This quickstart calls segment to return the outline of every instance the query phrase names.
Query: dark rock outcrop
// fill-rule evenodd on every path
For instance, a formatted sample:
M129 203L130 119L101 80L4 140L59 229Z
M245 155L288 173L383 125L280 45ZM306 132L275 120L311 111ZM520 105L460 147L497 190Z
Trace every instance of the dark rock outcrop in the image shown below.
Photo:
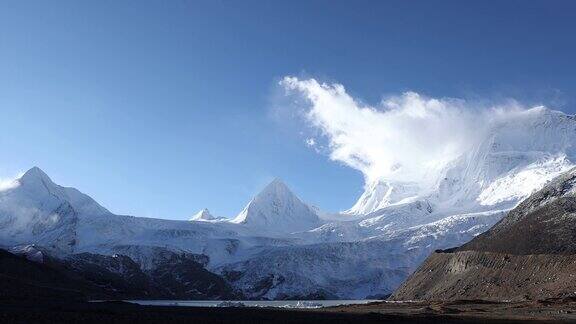
M24 256L15 255L0 249L0 297L31 298L59 298L63 297L79 299L221 299L241 298L223 278L205 269L199 261L203 258L196 255L164 251L160 257L156 259L152 267L144 268L127 256L118 254L110 256L90 253L73 254L61 259L50 256L44 249L34 247L43 255L40 263L29 260Z
M88 293L96 295L101 292L100 288L82 280L72 274L61 271L45 264L31 261L22 256L18 256L4 250L0 250L0 300L21 300L25 299L46 300L62 299L71 300L81 300L85 299Z

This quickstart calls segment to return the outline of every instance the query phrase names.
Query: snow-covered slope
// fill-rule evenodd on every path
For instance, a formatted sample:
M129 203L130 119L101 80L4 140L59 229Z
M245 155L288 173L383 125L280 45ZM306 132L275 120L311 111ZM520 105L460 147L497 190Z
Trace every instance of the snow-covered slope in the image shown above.
M433 187L425 188L416 184L401 183L382 180L367 185L366 190L349 213L367 215L376 213L391 206L422 200L428 201L439 210L445 211L452 210L468 211L494 209L497 205L509 209L557 175L570 168L576 156L576 122L575 117L541 107L518 112L515 119L495 119L486 127L485 136L481 137L465 154L447 164Z
M576 121L573 116L568 116L563 113L542 108L534 108L520 113L515 120L495 121L486 136L447 170L445 178L441 180L435 194L437 199L454 206L472 206L476 204L487 206L502 204L512 207L531 193L542 187L546 182L566 170L572 165L576 152Z
M502 217L504 213L500 211L467 215L455 215L439 221L394 232L390 235L385 235L353 241L336 241L286 246L267 249L250 259L225 265L218 270L226 275L247 297L272 299L283 298L324 298L328 299L365 298L380 298L390 293L407 278L428 255L432 251L453 246L454 242L466 242L488 229Z
M276 179L267 186L254 198L253 198L239 215L230 222L242 225L260 233L274 234L283 233L290 233L308 230L318 227L321 223L319 216L313 208L304 203L290 191L290 190L280 179Z
M105 255L122 254L128 256L149 272L166 253L198 255L207 269L222 276L248 298L330 297L335 298L360 298L388 294L435 249L461 245L489 228L524 198L573 165L576 158L576 122L575 117L541 107L518 113L516 119L495 120L486 126L485 136L472 145L470 150L444 167L439 178L426 187L416 183L401 183L383 179L367 184L363 195L349 211L330 217L300 200L280 180L275 180L254 197L236 218L229 220L216 219L206 210L200 212L190 221L177 221L114 215L86 195L74 189L57 186L39 168L33 168L13 184L0 190L0 246L8 247L34 244L59 255L68 255L86 252Z
M232 225L228 223L218 226L208 222L191 222L166 220L117 215L113 214L98 204L88 196L75 189L57 185L40 169L35 167L29 170L10 187L0 192L0 246L8 247L18 245L33 244L47 248L56 255L85 252L109 254L124 246L131 245L157 246L177 251L184 251L197 254L211 254L213 263L221 259L229 259L238 236L242 233L242 229L231 229Z
M209 210L205 208L200 211L193 216L190 220L191 221L206 221L204 222L217 221L223 220L226 218L221 217L217 217L212 215Z
M418 197L419 189L416 184L404 183L394 183L378 180L367 185L366 189L362 195L357 201L353 207L343 213L346 214L365 215L377 210L393 205L407 202Z
M35 243L59 250L66 251L71 251L76 243L76 233L75 229L78 222L78 210L90 210L102 214L108 212L88 197L83 195L72 189L57 186L39 168L32 168L20 178L8 189L0 192L0 228L2 232L0 236L0 244L7 245L13 245L29 243Z

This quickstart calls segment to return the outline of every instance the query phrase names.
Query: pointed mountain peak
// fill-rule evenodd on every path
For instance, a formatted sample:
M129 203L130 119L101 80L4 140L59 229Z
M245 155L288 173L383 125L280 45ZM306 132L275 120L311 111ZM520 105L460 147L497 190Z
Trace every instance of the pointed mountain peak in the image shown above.
M190 220L193 221L209 221L218 219L218 218L213 216L207 208L204 208L193 216Z
M43 171L38 167L34 166L22 175L18 180L22 183L31 183L38 182L40 181L45 183L46 184L53 184L53 183L49 176Z
M47 176L45 172L38 167L36 166L34 166L24 173L24 176Z
M269 185L278 186L286 186L282 180L279 178L277 177L273 179L269 184Z
M279 194L282 193L287 193L292 194L291 190L288 187L281 179L277 178L276 178L268 184L258 195L259 196L264 194L273 193Z
M290 191L291 190L287 188L289 187L279 178L274 178L262 191L262 192L272 190L277 190L279 189L286 190Z
M79 213L93 216L98 215L110 214L110 212L95 201L89 196L74 188L61 186L53 182L49 176L38 167L33 167L23 174L17 181L19 185L15 187L26 195L42 202L56 198L60 200L60 202L65 201L70 204L75 211Z
M279 179L275 179L258 194L254 197L239 215L230 222L244 224L259 230L267 230L273 232L293 232L312 229L319 225L321 222L315 210L303 202Z

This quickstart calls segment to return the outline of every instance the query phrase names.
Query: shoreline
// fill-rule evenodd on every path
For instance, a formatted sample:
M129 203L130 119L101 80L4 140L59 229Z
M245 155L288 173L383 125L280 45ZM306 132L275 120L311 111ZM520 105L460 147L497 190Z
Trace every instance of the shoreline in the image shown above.
M259 307L200 307L166 306L143 306L119 301L94 303L63 300L3 300L0 304L0 322L11 323L100 323L104 322L111 323L129 322L146 323L188 323L192 322L205 323L277 323L375 323L380 322L395 323L513 323L528 320L551 323L574 321L576 316L571 310L576 308L576 303L570 300L530 302L503 303L480 301L428 302L410 302L398 303L381 302L310 309Z

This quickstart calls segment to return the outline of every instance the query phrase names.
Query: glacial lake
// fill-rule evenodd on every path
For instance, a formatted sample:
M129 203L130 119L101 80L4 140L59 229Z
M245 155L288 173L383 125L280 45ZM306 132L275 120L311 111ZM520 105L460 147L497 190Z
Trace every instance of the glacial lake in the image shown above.
M317 308L344 305L361 304L365 304L373 302L378 302L381 300L297 300L261 301L209 301L187 300L126 300L126 302L135 303L135 304L153 306L171 306L194 307L264 307L287 308Z

